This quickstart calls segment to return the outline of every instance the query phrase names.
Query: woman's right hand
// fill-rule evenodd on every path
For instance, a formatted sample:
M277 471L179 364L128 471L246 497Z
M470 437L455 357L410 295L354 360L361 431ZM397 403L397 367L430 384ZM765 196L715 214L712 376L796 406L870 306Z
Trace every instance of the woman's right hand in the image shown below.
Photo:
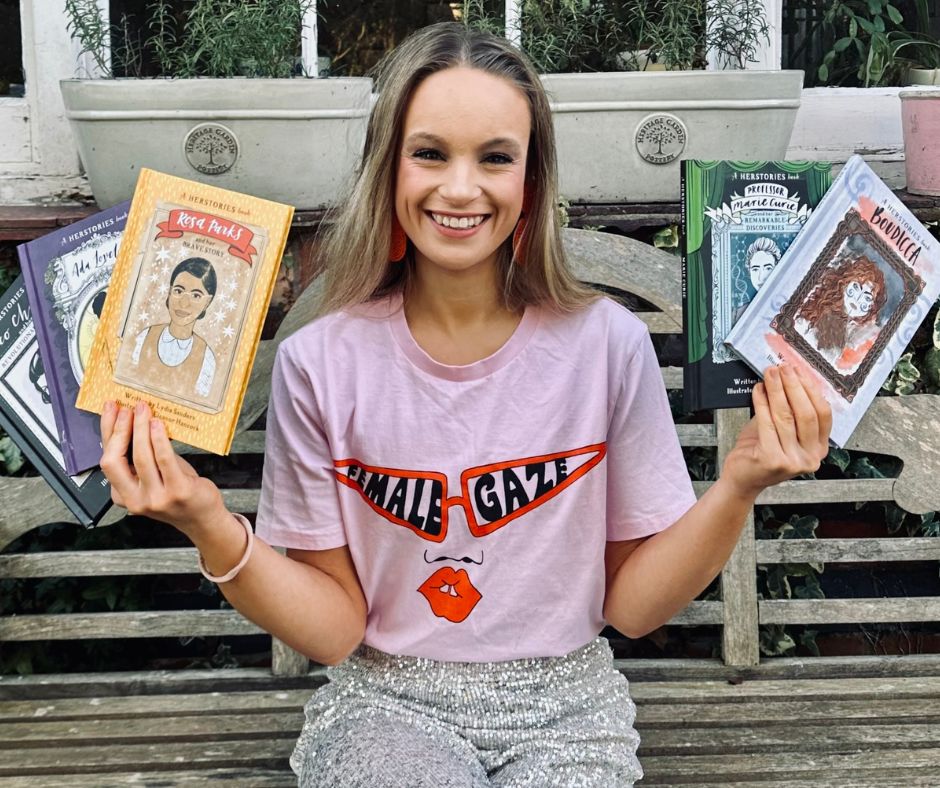
M139 402L135 409L120 408L112 401L105 404L100 421L103 453L100 465L110 483L113 503L126 508L131 514L142 515L171 524L190 537L225 516L226 509L220 492L213 482L199 476L192 466L174 451L162 422L153 418L147 403ZM128 450L132 444L131 461L127 460Z

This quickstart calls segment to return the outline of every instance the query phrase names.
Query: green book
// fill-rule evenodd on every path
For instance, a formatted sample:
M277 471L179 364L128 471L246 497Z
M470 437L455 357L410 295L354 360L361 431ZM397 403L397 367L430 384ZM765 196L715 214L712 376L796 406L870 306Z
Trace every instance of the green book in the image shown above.
M686 160L682 162L682 286L685 347L684 365L684 410L745 407L751 403L751 391L758 379L755 373L724 344L724 340L810 216L831 183L830 162L783 161L744 162Z

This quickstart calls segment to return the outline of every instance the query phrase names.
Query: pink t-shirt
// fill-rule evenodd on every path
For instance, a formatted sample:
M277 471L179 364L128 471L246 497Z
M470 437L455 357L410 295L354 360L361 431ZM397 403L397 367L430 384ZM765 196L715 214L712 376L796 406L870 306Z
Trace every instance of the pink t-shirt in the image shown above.
M672 421L656 357L645 324L608 298L570 315L530 306L510 339L490 357L464 367L435 362L413 341L398 296L315 320L281 344L274 369L257 531L271 545L317 550L348 546L368 603L365 643L388 653L470 662L562 655L587 643L603 629L605 543L650 535L668 527L696 501Z

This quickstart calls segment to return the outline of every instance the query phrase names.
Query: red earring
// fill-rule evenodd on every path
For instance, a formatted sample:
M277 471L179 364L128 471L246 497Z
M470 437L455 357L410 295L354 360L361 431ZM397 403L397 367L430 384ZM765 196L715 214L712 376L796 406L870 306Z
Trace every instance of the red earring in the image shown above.
M514 231L512 240L513 260L520 265L524 264L525 248L525 234L527 223L527 214L529 213L531 202L531 189L526 185L524 192L523 202L521 214Z
M399 262L404 258L407 247L407 237L395 213L393 211L389 257L390 262Z

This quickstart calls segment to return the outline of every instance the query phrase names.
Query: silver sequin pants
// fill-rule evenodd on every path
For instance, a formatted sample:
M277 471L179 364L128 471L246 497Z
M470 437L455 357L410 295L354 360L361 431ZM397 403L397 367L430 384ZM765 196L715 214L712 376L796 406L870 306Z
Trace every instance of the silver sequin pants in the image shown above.
M363 645L347 661L329 670L330 682L315 693L305 708L306 722L290 762L302 788L627 788L643 776L635 753L640 739L633 727L636 709L629 695L627 680L613 668L611 651L605 639L599 638L565 656L491 663L440 662L422 658L392 656Z

